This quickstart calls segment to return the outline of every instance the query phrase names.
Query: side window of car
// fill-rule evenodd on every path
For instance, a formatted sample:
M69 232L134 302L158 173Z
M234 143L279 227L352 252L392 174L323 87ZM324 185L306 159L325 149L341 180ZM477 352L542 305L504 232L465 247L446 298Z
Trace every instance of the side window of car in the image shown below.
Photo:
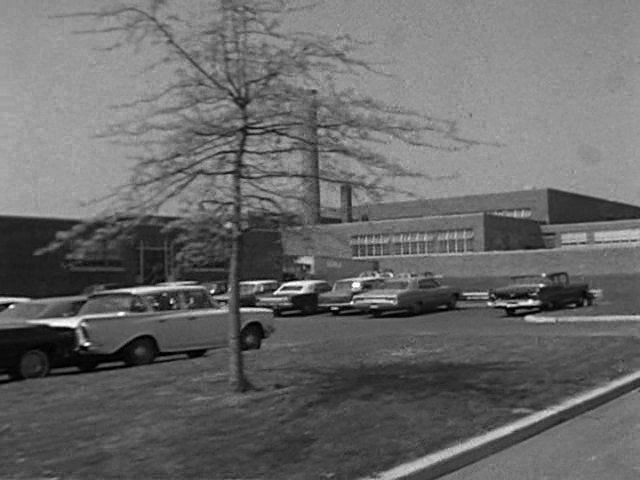
M204 290L189 290L184 292L184 297L185 307L188 309L199 309L212 308L212 304L209 297Z
M149 296L148 299L150 302L154 311L168 311L180 309L179 292L163 292L155 294Z
M331 291L331 286L327 283L323 283L318 285L318 292L321 293Z
M145 312L147 309L146 305L144 301L141 297L135 296L133 296L131 300L130 309L131 312L137 312L135 313Z
M435 287L436 287L436 285L434 281L429 279L423 279L418 282L418 288L423 289L431 289Z

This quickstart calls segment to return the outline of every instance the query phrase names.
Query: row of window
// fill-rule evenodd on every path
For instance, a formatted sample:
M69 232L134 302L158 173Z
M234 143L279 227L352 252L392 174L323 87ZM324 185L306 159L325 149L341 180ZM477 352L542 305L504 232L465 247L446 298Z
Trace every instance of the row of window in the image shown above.
M590 241L589 232L568 232L560 234L560 240L561 246L577 246L591 244L631 244L640 243L640 228L633 229L614 230L600 231L596 231L592 233L592 240Z
M458 229L456 230L449 230L426 232L413 232L390 234L364 234L351 236L350 242L353 258L391 256L395 256L459 253L470 252L474 250L474 233L472 229Z
M494 215L511 217L518 218L530 218L532 215L532 210L529 208L519 208L517 209L504 209L496 210L489 212Z

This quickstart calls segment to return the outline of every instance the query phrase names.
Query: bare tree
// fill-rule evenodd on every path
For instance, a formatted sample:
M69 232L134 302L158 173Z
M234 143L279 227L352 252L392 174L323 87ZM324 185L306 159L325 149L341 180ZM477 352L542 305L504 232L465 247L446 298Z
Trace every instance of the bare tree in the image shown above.
M133 148L135 164L130 180L109 197L112 207L90 225L99 223L98 236L113 235L115 223L152 216L171 205L187 223L225 225L230 236L229 288L231 309L229 378L234 390L243 391L249 387L241 359L238 291L241 236L249 212L269 214L296 211L309 172L300 169L302 151L315 148L322 161L317 176L321 182L332 184L350 183L354 188L374 197L392 189L386 179L424 175L402 167L400 162L381 153L385 146L396 141L416 147L455 151L476 143L456 136L456 123L383 103L350 87L361 74L377 73L373 65L355 56L361 44L346 36L336 38L285 29L284 21L298 10L285 0L214 0L173 4L170 0L131 1L125 6L65 16L92 20L92 27L83 33L107 35L109 50L133 45L145 54L149 69L163 72L167 79L157 91L116 107L127 112L126 121L112 125L104 135ZM90 230L88 224L59 236L53 248L59 247ZM309 103L313 104L314 131L309 135ZM195 237L191 247L200 245Z

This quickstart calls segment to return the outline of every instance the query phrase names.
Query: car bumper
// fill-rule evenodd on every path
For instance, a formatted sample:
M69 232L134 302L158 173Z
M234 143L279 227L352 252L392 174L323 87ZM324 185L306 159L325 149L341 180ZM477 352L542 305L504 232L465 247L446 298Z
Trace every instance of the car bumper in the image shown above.
M542 302L538 299L519 299L517 300L496 300L488 302L488 306L492 308L510 309L525 308L538 308L542 307Z
M350 302L333 302L331 303L322 303L318 305L319 308L332 311L338 311L347 309L351 309L355 308L353 304Z
M404 307L395 303L355 303L350 306L362 311L372 312L370 311L391 311L402 310Z

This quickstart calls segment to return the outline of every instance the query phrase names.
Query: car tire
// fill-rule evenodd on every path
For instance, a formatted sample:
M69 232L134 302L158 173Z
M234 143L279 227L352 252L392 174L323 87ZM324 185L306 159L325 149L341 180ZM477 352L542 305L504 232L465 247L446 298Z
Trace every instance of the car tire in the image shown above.
M187 353L188 358L193 359L202 357L206 354L207 350L205 349L201 349L199 350L195 350L188 352Z
M242 330L240 339L241 343L242 350L255 350L260 349L263 336L263 332L260 326L255 325L251 325L246 327Z
M127 366L137 366L149 364L153 362L157 354L157 348L155 342L149 338L140 338L130 343L124 350L124 361Z
M276 317L280 317L282 316L282 312L280 310L276 309L273 310L273 315Z
M516 315L516 309L512 308L506 308L505 311L506 315L510 317L512 317Z
M46 377L49 373L50 369L50 361L47 353L39 349L33 349L27 351L22 354L15 369L10 374L11 378L18 380L40 378Z
M455 310L457 305L457 300L458 300L457 296L453 296L447 304L446 307L447 310Z
M338 316L340 314L340 310L331 310L331 314L334 316Z

